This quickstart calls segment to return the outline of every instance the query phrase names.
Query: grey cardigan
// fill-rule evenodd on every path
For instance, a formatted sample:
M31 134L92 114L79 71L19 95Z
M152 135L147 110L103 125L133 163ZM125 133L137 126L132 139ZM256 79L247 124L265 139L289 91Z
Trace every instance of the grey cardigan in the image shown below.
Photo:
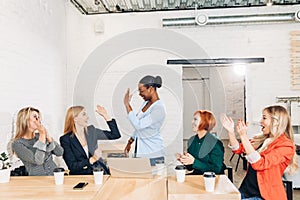
M39 140L39 133L37 133L33 139L26 139L22 138L15 140L12 144L12 149L21 160L23 163L30 176L38 176L53 175L53 169L57 167L53 160L52 154L59 156L63 156L63 148L54 140L50 143L48 142L44 143Z

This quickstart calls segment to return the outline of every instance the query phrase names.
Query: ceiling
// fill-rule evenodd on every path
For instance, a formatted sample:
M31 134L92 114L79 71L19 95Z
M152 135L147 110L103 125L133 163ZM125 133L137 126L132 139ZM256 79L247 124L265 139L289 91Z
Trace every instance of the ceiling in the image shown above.
M81 13L86 15L99 14L117 13L136 12L142 12L165 11L188 10L196 9L194 8L201 9L224 8L246 7L253 6L264 6L272 4L275 5L285 5L300 4L300 0L69 0Z

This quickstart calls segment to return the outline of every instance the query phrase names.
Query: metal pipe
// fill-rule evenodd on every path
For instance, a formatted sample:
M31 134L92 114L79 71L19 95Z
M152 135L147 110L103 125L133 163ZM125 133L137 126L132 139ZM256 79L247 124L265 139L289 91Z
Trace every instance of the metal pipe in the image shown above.
M204 14L200 14L195 17L173 18L168 18L162 19L162 23L163 27L170 27L191 26L196 26L197 24L201 26L207 25L228 24L252 23L267 22L299 22L298 15L299 15L299 11L298 11L294 13L273 13L269 14L237 15L213 16L207 16ZM204 21L200 21L197 19L200 19ZM208 20L204 20L202 19L207 19Z

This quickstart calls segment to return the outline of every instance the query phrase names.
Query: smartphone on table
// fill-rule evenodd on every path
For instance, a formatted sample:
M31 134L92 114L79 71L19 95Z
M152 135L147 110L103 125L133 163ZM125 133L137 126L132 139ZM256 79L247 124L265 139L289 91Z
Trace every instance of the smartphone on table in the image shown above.
M88 182L80 182L74 186L73 189L76 190L82 190L87 184L88 186Z

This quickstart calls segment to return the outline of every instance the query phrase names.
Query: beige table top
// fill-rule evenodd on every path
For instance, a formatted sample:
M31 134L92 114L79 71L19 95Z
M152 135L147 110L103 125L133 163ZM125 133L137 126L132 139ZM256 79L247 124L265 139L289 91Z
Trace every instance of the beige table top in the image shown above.
M6 183L0 183L0 199L55 199L92 199L100 191L104 184L98 185L94 185L94 180L92 175L86 175L84 176L65 176L63 185L55 185L54 176L19 176L11 177L10 182ZM73 190L73 186L80 182L88 182L88 185L82 190ZM108 180L109 176L104 175L103 184Z
M231 182L226 175L220 175L216 177L215 191L211 193L205 191L204 180L203 176L197 175L187 175L184 183L178 183L175 176L168 177L168 200L176 200L180 199L180 200L207 199L237 200L241 200L240 194L237 188Z
M166 178L160 177L155 177L157 178L149 179L126 178L110 178L105 184L103 188L99 192L95 198L96 199L107 200L105 199L116 200L133 200L137 199L150 200L167 200L167 191L166 182L167 182Z

